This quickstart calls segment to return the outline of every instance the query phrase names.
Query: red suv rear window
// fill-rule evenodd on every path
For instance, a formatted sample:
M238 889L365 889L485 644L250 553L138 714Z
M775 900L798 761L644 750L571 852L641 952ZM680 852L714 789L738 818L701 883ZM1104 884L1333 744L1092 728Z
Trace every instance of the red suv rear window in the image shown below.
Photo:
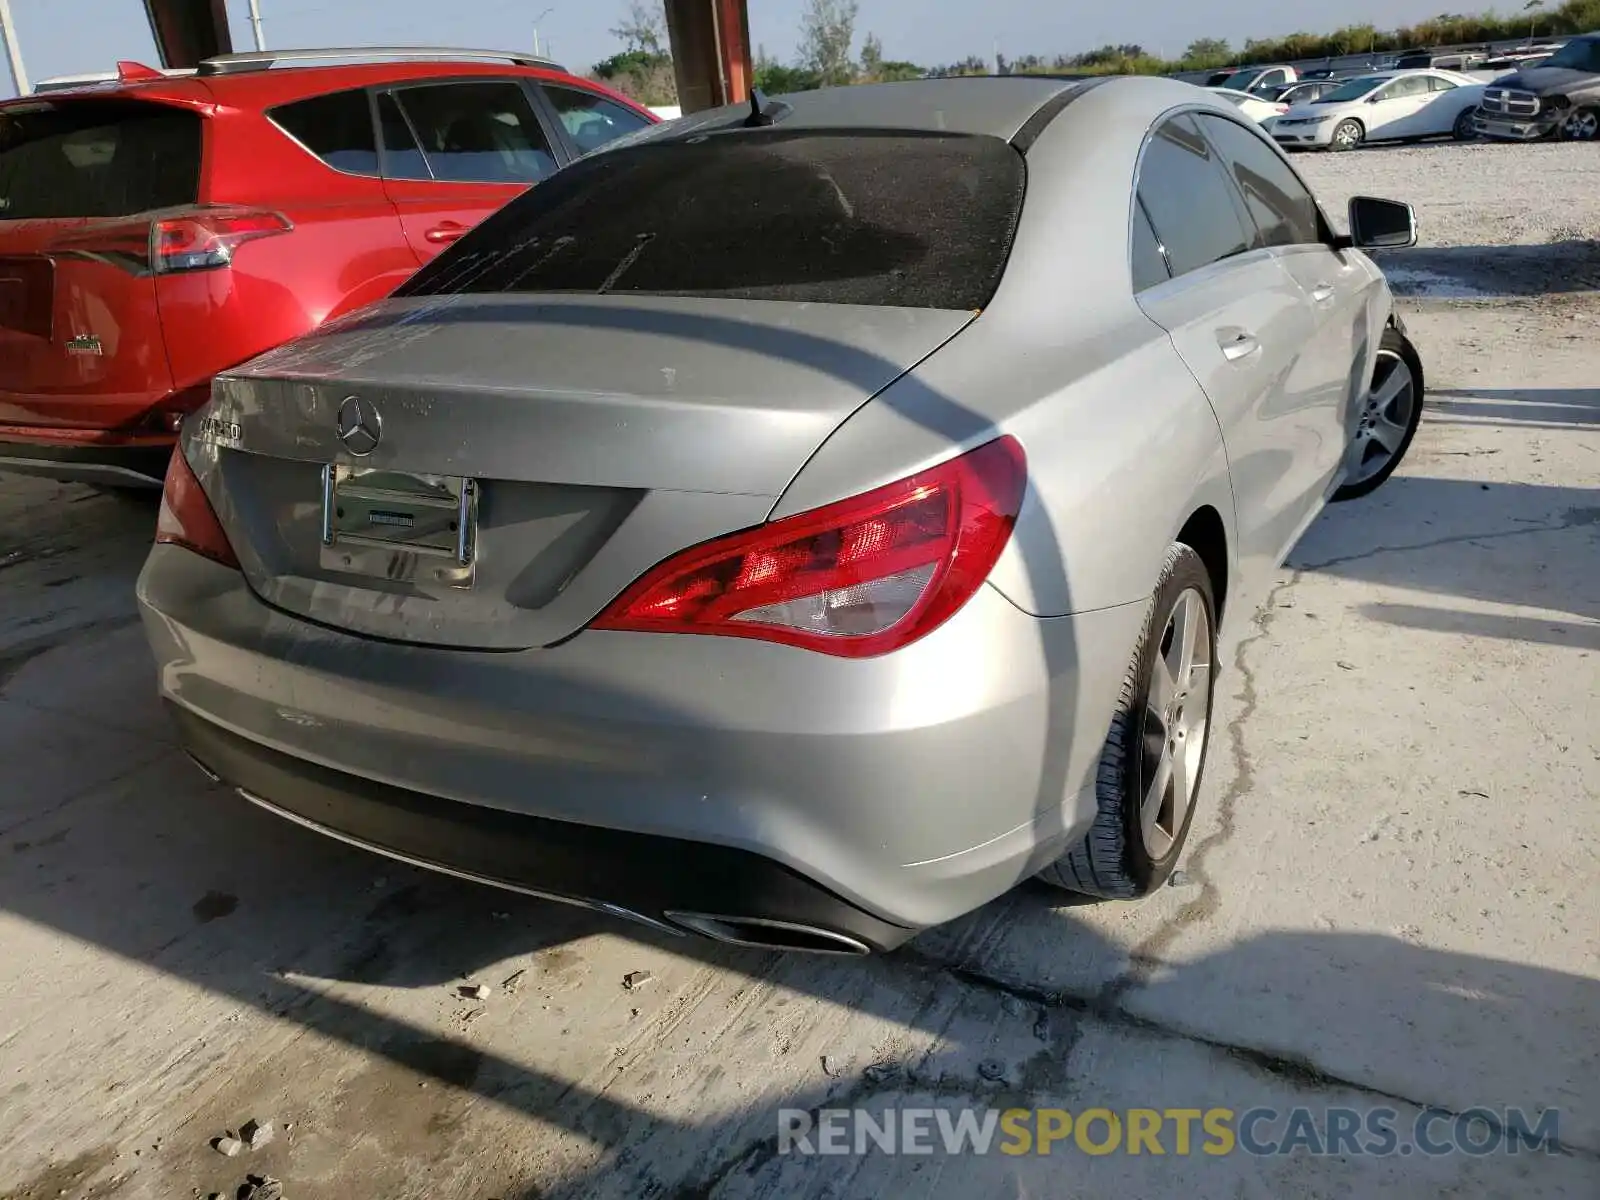
M117 217L195 202L198 197L203 121L196 113L142 102L94 100L0 109L0 220Z

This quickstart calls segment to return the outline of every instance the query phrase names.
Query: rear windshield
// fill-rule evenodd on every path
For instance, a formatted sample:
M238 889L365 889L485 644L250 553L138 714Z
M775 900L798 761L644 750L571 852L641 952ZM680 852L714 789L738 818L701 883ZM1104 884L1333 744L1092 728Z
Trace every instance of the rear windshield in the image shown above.
M763 129L639 144L580 161L517 198L413 277L397 295L559 292L649 294L971 310L988 304L1004 271L1025 189L1024 158L1004 140L985 136Z
M200 116L186 111L144 103L92 101L0 110L0 219L120 217L155 209L194 203L198 195L202 134Z

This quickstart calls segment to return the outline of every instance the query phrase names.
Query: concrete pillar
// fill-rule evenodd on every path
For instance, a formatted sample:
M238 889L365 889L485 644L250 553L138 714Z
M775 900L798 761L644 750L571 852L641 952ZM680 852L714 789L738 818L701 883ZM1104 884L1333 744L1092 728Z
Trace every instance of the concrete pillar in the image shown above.
M226 9L226 0L143 0L162 66L171 69L193 68L205 58L234 52Z
M666 11L680 104L684 114L747 100L751 86L752 64L748 23L748 0L666 0Z

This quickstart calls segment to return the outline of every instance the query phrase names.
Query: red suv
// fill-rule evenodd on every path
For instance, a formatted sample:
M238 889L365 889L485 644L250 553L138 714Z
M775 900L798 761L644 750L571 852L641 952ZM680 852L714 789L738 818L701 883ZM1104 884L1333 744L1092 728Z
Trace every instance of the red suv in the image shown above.
M574 158L657 120L647 109L538 57L479 51L364 48L232 55L206 61L194 72L164 72L125 62L112 80L0 102L0 468L114 487L159 487L181 419L207 398L212 375L388 293L430 258L506 201Z

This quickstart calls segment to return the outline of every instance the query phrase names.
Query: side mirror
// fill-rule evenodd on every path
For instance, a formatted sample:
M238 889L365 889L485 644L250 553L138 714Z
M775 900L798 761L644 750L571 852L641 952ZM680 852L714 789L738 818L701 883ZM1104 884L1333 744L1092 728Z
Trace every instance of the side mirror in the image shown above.
M1350 245L1363 249L1407 248L1416 245L1418 238L1416 218L1412 206L1401 202L1358 195L1350 200L1348 210L1351 235L1348 241Z

